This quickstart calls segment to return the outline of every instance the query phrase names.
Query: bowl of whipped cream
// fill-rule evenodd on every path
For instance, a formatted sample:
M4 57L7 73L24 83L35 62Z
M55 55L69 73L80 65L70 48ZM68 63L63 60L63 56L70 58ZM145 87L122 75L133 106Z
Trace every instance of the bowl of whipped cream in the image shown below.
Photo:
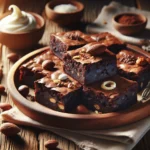
M9 11L1 16L0 19L0 43L7 46L9 48L13 50L18 50L27 49L31 48L36 45L41 38L44 32L45 24L44 18L37 14L32 12L28 12L22 11L15 5L10 5L8 9Z
M46 4L45 9L45 13L47 18L52 21L58 24L59 25L64 25L62 26L69 25L73 25L79 22L81 19L83 15L84 9L84 5L80 2L72 0L54 0L50 1L50 2Z

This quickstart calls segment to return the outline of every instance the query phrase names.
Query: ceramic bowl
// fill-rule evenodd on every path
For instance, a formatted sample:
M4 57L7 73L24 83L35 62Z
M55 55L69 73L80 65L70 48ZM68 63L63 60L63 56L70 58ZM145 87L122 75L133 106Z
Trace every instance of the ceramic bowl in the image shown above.
M54 0L50 1L50 2L46 4L45 9L45 13L48 19L51 20L56 23L60 25L73 25L75 23L80 21L83 15L84 7L85 6L81 3L76 1L70 0ZM77 7L77 11L69 13L59 13L54 11L53 9L56 5L60 5L61 4L71 4Z
M28 32L12 33L8 33L0 31L0 43L7 46L9 48L13 50L22 50L30 48L37 44L38 42L41 38L43 34L45 26L45 22L43 18L42 16L41 18L41 16L37 14L32 12L27 12L31 14L35 17L35 18L37 22L37 28L34 30ZM1 16L0 19L4 18L5 17L11 13L7 13L3 15L2 14L2 18Z
M141 32L145 29L147 23L147 19L144 15L132 13L121 13L123 14L119 14L113 17L112 21L114 28L122 34L127 35L133 35L137 34ZM129 25L119 23L118 20L121 16L122 16L125 15L133 15L138 17L139 19L140 17L141 23L135 24L127 24Z

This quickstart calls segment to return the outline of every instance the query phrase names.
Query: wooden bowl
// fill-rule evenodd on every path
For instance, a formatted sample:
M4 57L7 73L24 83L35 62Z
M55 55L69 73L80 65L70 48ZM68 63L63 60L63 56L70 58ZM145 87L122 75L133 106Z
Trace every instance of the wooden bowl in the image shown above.
M45 13L48 19L53 21L58 24L61 25L65 26L66 25L73 25L75 23L79 22L81 19L83 15L84 7L85 6L81 3L76 1L70 0L54 0L50 1L50 2L46 4L45 9ZM61 4L71 4L77 7L77 11L69 13L59 13L54 11L53 9L56 5L60 5Z
M121 112L117 112L102 114L84 114L86 115L78 114L74 114L59 112L48 108L36 102L33 102L28 100L21 95L18 91L16 87L18 86L18 80L19 76L18 71L19 66L30 58L34 56L43 52L44 51L49 49L49 47L46 47L32 52L23 57L17 62L15 63L9 72L7 81L8 89L16 106L26 115L33 119L45 124L61 128L74 129L103 129L116 127L132 123L147 117L150 115L150 101L148 101L144 103L140 102L136 104L136 105L129 109ZM145 53L146 56L150 57L149 53ZM132 50L132 47L128 47L131 48Z
M27 12L34 16L37 22L37 28L34 30L28 32L12 33L11 33L0 31L0 43L4 44L5 45L9 48L16 51L23 50L30 48L37 44L38 42L41 38L44 32L45 25L45 21L44 20L42 16L41 18L41 16L37 14L32 12ZM3 15L2 14L2 18L1 16L0 19L4 18L5 17L11 13L7 13Z
M141 32L145 29L147 23L147 19L144 15L132 13L121 13L123 14L119 14L113 17L112 21L114 28L122 34L127 35L133 35L137 34ZM133 15L137 17L141 20L141 22L137 24L122 24L118 22L118 20L121 16L125 16L123 15Z

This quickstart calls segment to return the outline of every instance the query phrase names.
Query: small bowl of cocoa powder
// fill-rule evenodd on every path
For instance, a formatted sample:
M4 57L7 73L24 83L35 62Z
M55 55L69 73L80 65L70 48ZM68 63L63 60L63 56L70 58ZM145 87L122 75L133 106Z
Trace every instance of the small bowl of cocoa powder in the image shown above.
M147 19L144 15L133 13L123 13L121 14L117 14L117 15L113 17L112 21L114 28L122 34L127 35L135 35L141 33L145 28L147 23Z

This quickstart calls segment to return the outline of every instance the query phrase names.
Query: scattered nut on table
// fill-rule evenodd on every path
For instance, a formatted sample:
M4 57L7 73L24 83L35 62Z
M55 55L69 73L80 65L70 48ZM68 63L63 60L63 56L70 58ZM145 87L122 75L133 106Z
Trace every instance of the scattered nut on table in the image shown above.
M7 56L7 57L10 61L15 62L19 59L19 56L15 53L9 53Z
M25 85L21 85L22 86L19 86L18 90L25 98L29 93L29 87Z
M58 142L57 140L49 140L45 142L44 145L45 147L49 149L53 149L57 147L59 143Z
M0 84L0 93L6 92L5 91L5 87L4 86Z
M7 136L12 136L16 135L20 132L20 128L16 125L12 123L3 123L0 127L0 131Z
M10 104L6 103L0 103L0 109L2 109L4 111L11 109L12 107Z

